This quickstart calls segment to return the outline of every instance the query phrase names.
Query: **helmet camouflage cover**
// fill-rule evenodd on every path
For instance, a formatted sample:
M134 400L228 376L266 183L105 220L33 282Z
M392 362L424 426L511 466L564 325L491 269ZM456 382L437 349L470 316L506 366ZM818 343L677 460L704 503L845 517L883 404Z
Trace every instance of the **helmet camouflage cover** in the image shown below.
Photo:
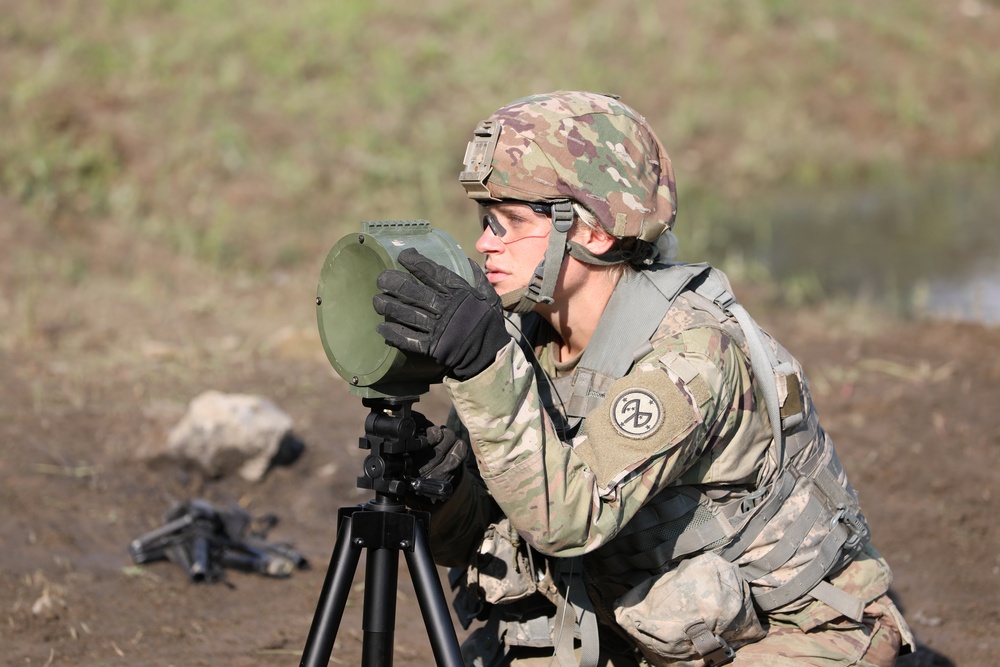
M532 202L550 202L574 200L590 210L607 230L617 237L635 237L652 242L672 226L676 215L676 193L672 167L666 151L643 117L613 96L573 91L560 91L521 98L499 109L487 120L480 123L465 155L465 169L459 177L469 196L483 204L508 199Z

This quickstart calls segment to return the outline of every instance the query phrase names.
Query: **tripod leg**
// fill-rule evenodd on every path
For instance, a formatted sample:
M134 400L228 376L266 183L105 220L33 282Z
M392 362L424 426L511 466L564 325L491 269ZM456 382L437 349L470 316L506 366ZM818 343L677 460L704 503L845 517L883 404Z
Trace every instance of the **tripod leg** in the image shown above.
M326 667L329 663L334 643L343 615L361 553L361 547L355 544L352 535L352 516L346 515L342 517L336 544L313 621L299 667Z
M436 663L440 667L463 667L463 662L456 633L450 616L442 587L431 554L423 524L418 521L415 526L413 551L405 551L406 562L410 570L421 611L430 639Z
M364 601L362 667L392 667L396 604L399 550L381 547L369 548L366 565L366 580Z

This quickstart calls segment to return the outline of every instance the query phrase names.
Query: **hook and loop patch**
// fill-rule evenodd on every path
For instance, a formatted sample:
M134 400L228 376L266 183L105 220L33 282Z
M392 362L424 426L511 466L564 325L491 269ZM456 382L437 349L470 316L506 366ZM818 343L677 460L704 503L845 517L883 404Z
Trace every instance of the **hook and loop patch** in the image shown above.
M609 387L606 400L588 414L586 421L586 438L575 447L583 462L594 472L600 488L607 489L637 468L649 462L652 457L664 454L685 438L701 421L700 414L687 393L675 384L664 369L635 372L617 380Z

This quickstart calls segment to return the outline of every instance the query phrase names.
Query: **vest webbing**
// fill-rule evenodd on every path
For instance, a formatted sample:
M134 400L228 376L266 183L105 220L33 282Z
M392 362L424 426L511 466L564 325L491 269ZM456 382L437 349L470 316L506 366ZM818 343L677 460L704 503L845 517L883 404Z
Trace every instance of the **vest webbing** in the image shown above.
M766 555L740 568L748 582L762 577L789 561L817 521L830 519L830 528L811 563L782 585L766 591L752 587L758 607L765 611L778 608L808 593L852 618L858 615L857 600L823 582L823 578L855 556L869 535L856 503L822 462L809 461L790 468L787 460L807 444L816 424L802 424L804 413L782 414L778 393L777 378L794 378L791 362L781 362L748 312L739 304L719 274L707 264L659 265L622 278L573 374L553 381L570 428L574 428L604 400L610 383L626 375L636 361L653 349L649 343L673 302L687 288L716 305L721 311L735 320L744 336L752 371L763 398L774 440L770 452L773 469L766 484L738 504L723 508L678 487L666 490L645 507L644 529L630 531L628 526L599 552L615 556L604 560L604 567L625 572L630 569L654 570L683 555L712 549L728 560L738 560L799 484L812 484L810 502L788 531ZM791 432L791 451L786 452L786 434ZM681 509L681 516L669 519Z

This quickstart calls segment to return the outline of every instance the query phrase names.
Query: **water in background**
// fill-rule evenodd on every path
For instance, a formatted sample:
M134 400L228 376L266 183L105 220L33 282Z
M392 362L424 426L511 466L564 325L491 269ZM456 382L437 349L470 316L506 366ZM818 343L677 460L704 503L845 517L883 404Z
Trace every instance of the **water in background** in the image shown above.
M894 180L866 186L818 188L766 196L753 204L751 211L723 214L724 219L708 244L708 255L733 257L733 248L744 259L762 264L794 303L834 298L864 299L904 316L923 316L1000 324L1000 172L965 168L939 171L920 180Z

